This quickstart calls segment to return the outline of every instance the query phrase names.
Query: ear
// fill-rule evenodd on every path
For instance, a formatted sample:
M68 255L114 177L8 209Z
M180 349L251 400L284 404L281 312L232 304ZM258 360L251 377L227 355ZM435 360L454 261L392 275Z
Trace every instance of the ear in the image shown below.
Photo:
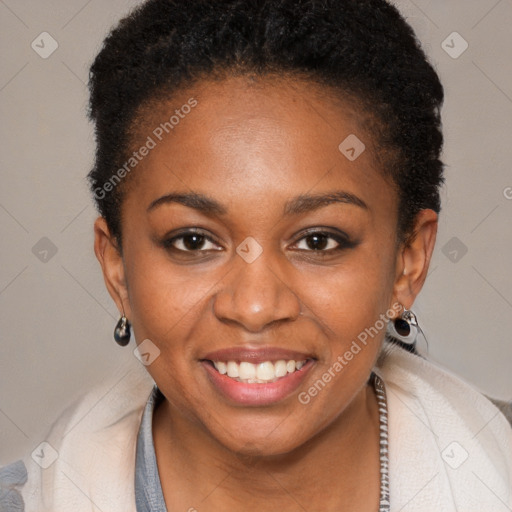
M110 295L116 304L121 314L123 310L128 318L129 306L123 259L116 239L110 232L106 221L103 217L99 217L95 222L94 227L94 233L95 237L94 244L94 250L97 258L102 268L105 284Z
M417 296L421 290L426 279L436 239L438 224L438 216L432 209L424 209L419 212L416 218L413 234L407 241L402 244L397 254L395 280L393 294L393 304L400 303L407 309L411 308Z

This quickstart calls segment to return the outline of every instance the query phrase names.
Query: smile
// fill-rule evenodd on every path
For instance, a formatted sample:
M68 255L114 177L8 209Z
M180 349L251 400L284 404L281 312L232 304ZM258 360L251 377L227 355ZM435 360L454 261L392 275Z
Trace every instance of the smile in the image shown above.
M302 369L302 367L306 364L307 360L296 361L292 359L288 360L281 359L276 361L266 361L255 364L247 361L235 362L237 361L210 361L219 374L224 375L238 382L249 384L264 384L276 382L277 380Z

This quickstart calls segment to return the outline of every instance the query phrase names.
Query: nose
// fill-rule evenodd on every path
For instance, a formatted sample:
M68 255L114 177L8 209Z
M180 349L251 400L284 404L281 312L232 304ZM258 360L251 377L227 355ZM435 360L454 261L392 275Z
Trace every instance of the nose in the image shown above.
M223 287L215 295L213 305L214 313L220 321L241 325L248 331L253 333L262 331L271 324L287 320L294 320L300 315L300 302L277 263L275 258L267 257L268 251L264 251L255 261L248 263L237 255L234 264L236 268L229 272L223 281Z

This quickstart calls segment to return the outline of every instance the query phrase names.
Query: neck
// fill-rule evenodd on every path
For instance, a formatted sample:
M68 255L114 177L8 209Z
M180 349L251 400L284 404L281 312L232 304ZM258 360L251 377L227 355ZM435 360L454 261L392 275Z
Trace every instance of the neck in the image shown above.
M194 506L202 505L209 510L243 509L248 510L297 510L298 503L307 510L318 509L318 503L322 504L322 510L333 510L353 504L365 505L357 509L370 510L378 508L380 476L379 471L379 419L377 403L372 385L365 385L344 412L307 442L288 453L270 456L247 456L232 452L212 438L204 429L187 419L164 400L155 411L153 422L153 433L160 477L166 502L169 509L189 509L192 497L196 499ZM246 508L249 502L252 508Z

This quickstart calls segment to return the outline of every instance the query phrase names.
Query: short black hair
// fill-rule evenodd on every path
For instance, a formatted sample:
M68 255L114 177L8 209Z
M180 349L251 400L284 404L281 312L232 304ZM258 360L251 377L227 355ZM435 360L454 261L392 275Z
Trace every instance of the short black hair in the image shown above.
M152 100L169 95L201 79L218 74L279 74L302 77L357 98L375 118L375 144L384 157L382 170L391 177L399 198L397 236L401 242L411 235L417 213L427 208L440 212L439 189L443 182L443 164L440 159L443 142L440 112L444 94L438 75L429 62L412 29L394 6L384 0L150 0L143 3L117 25L107 37L90 70L90 118L94 121L97 145L95 163L88 176L99 212L105 218L112 233L121 245L121 225L120 216L124 185L109 187L109 193L98 193L127 159L135 119L140 108Z

